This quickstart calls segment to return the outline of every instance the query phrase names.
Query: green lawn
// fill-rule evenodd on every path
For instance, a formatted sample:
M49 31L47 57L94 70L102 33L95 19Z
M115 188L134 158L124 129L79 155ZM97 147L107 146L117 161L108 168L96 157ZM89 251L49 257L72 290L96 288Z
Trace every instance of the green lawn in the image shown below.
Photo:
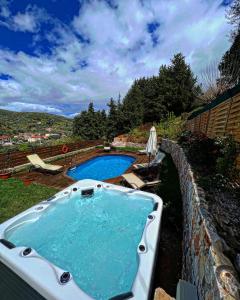
M56 189L47 187L40 185L34 183L28 186L24 186L24 184L18 179L11 178L7 180L0 180L0 223L1 223L10 218L32 206L43 200L48 198L55 194L57 191Z

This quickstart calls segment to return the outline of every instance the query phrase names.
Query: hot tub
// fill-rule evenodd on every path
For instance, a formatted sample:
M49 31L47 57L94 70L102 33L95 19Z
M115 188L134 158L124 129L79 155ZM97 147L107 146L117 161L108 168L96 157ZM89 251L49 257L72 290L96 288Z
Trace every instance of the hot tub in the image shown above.
M96 300L121 299L147 300L150 292L151 279L156 251L162 211L162 201L158 196L148 193L93 180L82 180L58 193L53 197L44 201L0 225L0 260L42 295L47 299Z

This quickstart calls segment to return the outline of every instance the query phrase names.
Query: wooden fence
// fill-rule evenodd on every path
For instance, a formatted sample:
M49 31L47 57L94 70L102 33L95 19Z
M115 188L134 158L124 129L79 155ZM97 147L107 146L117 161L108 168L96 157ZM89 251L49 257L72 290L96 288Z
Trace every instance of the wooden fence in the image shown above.
M238 85L233 88L229 90L209 104L202 109L193 113L188 119L186 126L189 131L196 132L200 132L205 133L208 137L212 138L224 136L228 134L232 135L236 141L240 143L240 85ZM238 155L237 160L237 165L240 169L240 155Z
M19 151L12 152L8 153L4 153L0 154L0 169L12 167L24 164L28 162L26 156L30 154L36 153L42 158L46 158L58 155L63 153L62 150L62 146L64 145L55 145L57 146L33 147L31 150L23 152ZM98 145L103 143L102 142L101 140L95 140L93 141L81 141L76 143L72 143L66 144L69 149L69 152Z

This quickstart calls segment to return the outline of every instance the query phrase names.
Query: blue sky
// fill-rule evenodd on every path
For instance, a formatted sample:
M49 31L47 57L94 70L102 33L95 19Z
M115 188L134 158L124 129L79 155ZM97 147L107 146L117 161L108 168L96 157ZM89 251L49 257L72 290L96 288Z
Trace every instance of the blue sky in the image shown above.
M96 108L104 108L110 97L118 98L119 92L123 97L135 78L157 74L161 64L167 64L172 56L181 51L197 76L209 63L218 61L229 46L229 33L231 29L225 18L225 9L232 2L228 0L73 0L0 0L0 108L22 111L41 111L72 116L87 106L90 101L94 102Z

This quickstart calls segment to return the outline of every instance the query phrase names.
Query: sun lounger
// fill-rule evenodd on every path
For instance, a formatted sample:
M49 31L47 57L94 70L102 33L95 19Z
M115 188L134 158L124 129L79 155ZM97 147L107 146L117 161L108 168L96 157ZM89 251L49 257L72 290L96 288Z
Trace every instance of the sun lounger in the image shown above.
M140 150L138 150L138 154L147 154L146 150L144 149Z
M142 169L150 167L155 167L159 165L165 157L165 154L164 153L159 151L155 157L150 163L134 164L133 167L138 170L138 169Z
M149 182L145 182L140 178L133 173L125 173L127 174L123 174L122 176L125 181L135 189L140 189L146 187L150 187L155 185L161 182L160 180L157 180Z
M105 152L110 152L111 148L110 146L105 146L104 149Z
M28 160L30 161L34 168L49 172L53 172L53 173L61 171L63 168L63 166L48 164L43 161L37 154L27 155Z

